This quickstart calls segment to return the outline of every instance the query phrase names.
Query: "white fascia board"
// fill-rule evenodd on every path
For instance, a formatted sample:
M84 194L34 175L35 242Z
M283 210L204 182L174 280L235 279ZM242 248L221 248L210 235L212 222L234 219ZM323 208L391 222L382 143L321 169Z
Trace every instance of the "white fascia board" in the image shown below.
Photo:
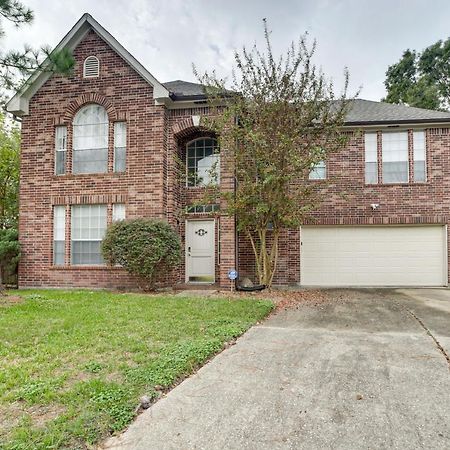
M65 48L73 51L91 28L117 53L144 79L153 87L153 99L165 102L170 99L168 90L140 63L105 29L91 16L85 13L60 42L53 51L59 51ZM22 87L6 104L6 110L18 116L27 115L29 111L29 101L40 88L50 77L52 73L44 69L50 64L48 59L42 63L42 68L35 71L29 78Z

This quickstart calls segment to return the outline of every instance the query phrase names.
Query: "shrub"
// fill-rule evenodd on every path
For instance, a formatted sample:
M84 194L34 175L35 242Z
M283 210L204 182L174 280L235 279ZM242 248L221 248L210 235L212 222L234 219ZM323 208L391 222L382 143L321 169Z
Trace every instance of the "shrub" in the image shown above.
M0 229L0 290L2 286L3 277L8 278L15 274L20 256L20 246L18 240L18 233L16 229Z
M163 221L150 219L135 219L112 223L107 230L101 246L104 259L111 265L121 265L131 274L138 276L144 283L141 287L152 289L160 277L166 275L168 271L181 262L181 245L179 237L169 224Z

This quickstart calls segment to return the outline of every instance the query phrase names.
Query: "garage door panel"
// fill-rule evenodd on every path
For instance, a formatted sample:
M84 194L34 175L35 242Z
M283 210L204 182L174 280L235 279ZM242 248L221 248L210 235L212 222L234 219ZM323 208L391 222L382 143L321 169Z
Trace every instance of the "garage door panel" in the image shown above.
M342 286L437 286L446 285L446 235L444 226L375 226L343 227L303 227L301 231L302 244L301 249L301 281L303 285Z

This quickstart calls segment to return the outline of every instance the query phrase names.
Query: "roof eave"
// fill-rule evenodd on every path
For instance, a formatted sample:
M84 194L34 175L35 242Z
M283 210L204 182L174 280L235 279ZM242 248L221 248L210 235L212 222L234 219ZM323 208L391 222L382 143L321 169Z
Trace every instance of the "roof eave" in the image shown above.
M344 126L352 127L359 126L396 126L422 124L446 124L450 123L450 118L436 118L432 119L426 119L392 120L364 121L348 121L344 122Z

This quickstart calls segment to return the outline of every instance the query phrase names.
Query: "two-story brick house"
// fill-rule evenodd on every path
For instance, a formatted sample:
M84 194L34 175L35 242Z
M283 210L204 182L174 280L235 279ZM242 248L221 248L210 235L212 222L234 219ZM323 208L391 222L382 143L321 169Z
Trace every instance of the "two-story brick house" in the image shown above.
M216 283L228 287L227 270L237 267L241 275L253 276L254 270L252 252L244 238L237 236L234 219L222 214L218 204L191 207L202 195L202 182L216 163L220 161L219 181L221 189L234 189L233 171L224 152L218 156L216 138L200 127L200 117L209 113L202 85L180 81L161 84L102 27L86 13L56 47L72 49L76 63L73 76L64 77L44 71L35 73L21 91L10 100L6 108L22 121L22 133L19 229L22 253L19 271L19 286L133 287L137 282L121 268L104 266L100 252L100 243L108 223L123 218L150 217L166 219L180 233L185 249L184 263L166 283ZM328 178L324 201L310 222L299 229L286 232L282 238L276 282L280 284L374 286L410 285L443 286L448 284L448 223L450 216L450 113L439 112L355 99L346 120L345 129L350 139L347 148L313 170L309 182ZM178 166L180 159L185 164L186 176L180 181Z

